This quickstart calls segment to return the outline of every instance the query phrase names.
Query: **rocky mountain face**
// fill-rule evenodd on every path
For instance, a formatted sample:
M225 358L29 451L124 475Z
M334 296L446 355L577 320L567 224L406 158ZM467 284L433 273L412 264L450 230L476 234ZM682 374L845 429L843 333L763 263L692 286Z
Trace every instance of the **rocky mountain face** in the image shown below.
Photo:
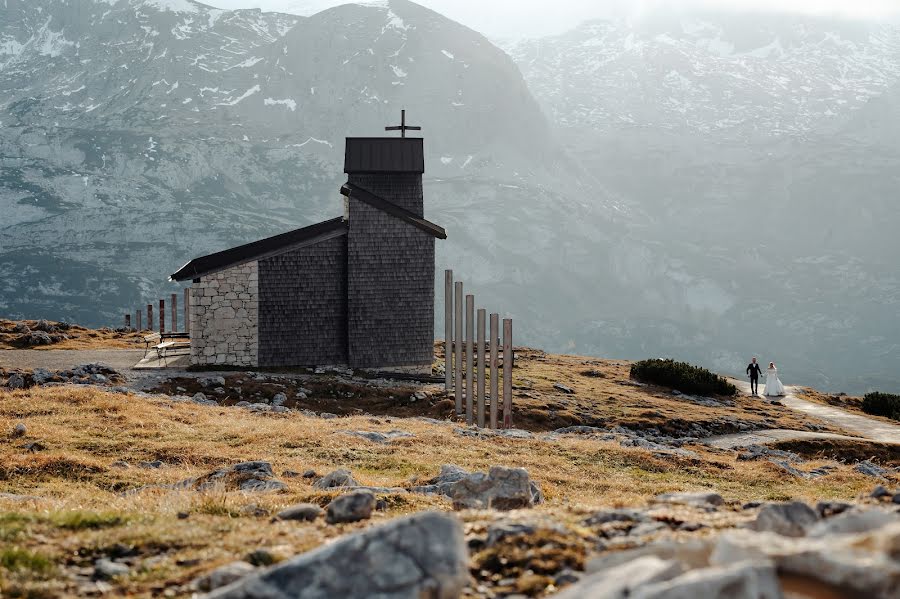
M510 50L547 114L561 127L560 138L625 213L628 224L608 255L597 258L596 275L624 299L602 302L592 321L575 323L570 333L580 351L632 357L660 353L697 360L723 371L739 372L751 354L779 362L788 378L837 390L854 390L900 384L895 368L899 328L891 307L900 299L900 272L893 258L900 247L893 232L900 223L900 215L891 203L900 182L897 103L900 98L900 30L886 25L779 15L696 14L651 18L636 22L598 20L561 36L525 42Z
M589 247L592 228L579 201L572 164L564 164L546 121L511 59L480 35L419 6L402 0L373 5L344 5L306 18L249 11L221 11L187 0L6 0L0 7L0 204L5 217L0 225L0 310L9 315L44 314L91 324L120 323L121 314L171 291L165 278L192 257L340 215L344 136L382 135L406 107L411 122L423 126L427 152L427 216L450 230L450 241L439 248L441 267L452 266L488 306L514 311L525 306L533 316L548 310L555 299L545 294L534 302L507 300L511 288L562 276L554 252L564 245Z
M898 214L889 204L897 184L900 34L891 27L771 15L733 17L715 14L590 23L561 36L525 42L504 53L479 34L406 0L337 7L305 17L246 10L223 11L188 0L5 0L0 5L0 292L0 311L11 317L49 317L95 325L120 323L122 313L175 290L165 277L193 257L339 215L344 136L381 135L405 107L426 140L426 214L448 229L449 239L438 245L438 268L452 267L481 305L516 319L516 341L558 350L635 358L668 354L726 371L739 370L749 352L780 362L786 379L838 390L900 384L894 369L899 329L891 309L900 295L900 273L893 262Z

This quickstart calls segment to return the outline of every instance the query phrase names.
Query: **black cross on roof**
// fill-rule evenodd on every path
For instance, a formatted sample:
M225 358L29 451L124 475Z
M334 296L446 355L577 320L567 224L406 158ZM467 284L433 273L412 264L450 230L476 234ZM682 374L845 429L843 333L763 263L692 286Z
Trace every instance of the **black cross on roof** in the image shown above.
M421 126L410 126L406 125L405 110L401 110L401 126L391 126L385 127L385 131L401 131L401 137L406 137L406 130L421 130Z

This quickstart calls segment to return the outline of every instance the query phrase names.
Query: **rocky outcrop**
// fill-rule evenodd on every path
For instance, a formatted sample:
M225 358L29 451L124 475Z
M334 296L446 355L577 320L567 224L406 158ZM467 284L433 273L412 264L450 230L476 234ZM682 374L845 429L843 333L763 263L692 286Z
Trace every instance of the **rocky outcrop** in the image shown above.
M232 584L207 595L207 599L242 599L302 597L306 599L328 599L340 597L378 597L382 599L454 599L460 596L469 579L467 551L461 525L453 516L441 513L423 513L393 521L344 538L279 564L265 571L247 576Z

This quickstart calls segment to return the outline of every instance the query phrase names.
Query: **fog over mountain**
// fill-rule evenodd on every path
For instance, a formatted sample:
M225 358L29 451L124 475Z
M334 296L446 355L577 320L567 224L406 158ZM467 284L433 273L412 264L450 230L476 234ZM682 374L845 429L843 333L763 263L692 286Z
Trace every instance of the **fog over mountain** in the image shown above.
M697 10L588 21L562 34L522 41L502 51L477 32L406 0L331 8L307 17L250 10L218 10L187 0L4 0L0 10L0 313L14 317L69 318L93 325L119 322L122 313L171 290L164 278L192 257L338 215L344 136L379 135L405 109L426 138L426 216L446 227L450 238L438 245L439 268L452 267L485 306L514 316L517 341L555 350L628 358L667 355L739 372L751 353L779 362L785 381L849 391L899 388L896 305L900 299L896 199L900 175L900 29L881 20Z

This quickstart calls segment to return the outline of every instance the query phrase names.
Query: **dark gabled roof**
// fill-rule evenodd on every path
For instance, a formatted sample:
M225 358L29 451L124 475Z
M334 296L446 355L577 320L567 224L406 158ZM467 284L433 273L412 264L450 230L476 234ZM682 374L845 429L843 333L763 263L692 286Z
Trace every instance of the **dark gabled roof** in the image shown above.
M194 259L170 276L171 281L181 281L198 278L240 264L280 254L287 251L310 245L345 234L347 230L346 221L339 217L327 221L267 238Z
M340 193L349 198L356 199L408 223L415 227L440 239L446 239L447 235L445 230L440 226L421 217L352 183L346 183L341 188Z
M346 138L344 172L357 174L368 173L424 173L424 155L422 138L405 138Z

